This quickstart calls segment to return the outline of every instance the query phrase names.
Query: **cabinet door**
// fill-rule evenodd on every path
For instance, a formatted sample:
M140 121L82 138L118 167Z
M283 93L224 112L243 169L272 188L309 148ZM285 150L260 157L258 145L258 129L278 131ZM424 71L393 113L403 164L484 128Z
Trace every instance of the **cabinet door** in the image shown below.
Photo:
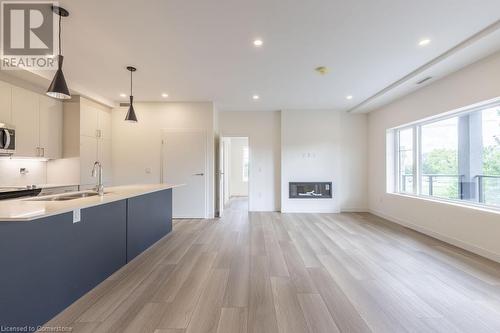
M39 129L40 133L40 146L42 149L42 156L51 159L62 158L62 136L63 116L62 103L49 97L39 96L40 100L40 109L39 111L40 125Z
M94 162L98 160L98 140L99 139L85 136L81 136L80 139L80 185L95 185L97 180L91 175L92 170Z
M102 138L99 139L98 154L98 158L103 168L103 180L106 185L111 185L112 179L111 150L111 139Z
M0 81L0 123L8 124L12 125L12 106L11 102L12 86L7 83Z
M107 139L111 139L111 111L99 110L98 117L98 128L100 132L100 137L103 138Z
M87 102L81 100L80 109L80 135L90 137L97 137L98 123L98 115L100 110L94 106Z
M16 130L16 156L27 157L38 157L39 129L39 98L36 93L17 87L12 87L12 122Z

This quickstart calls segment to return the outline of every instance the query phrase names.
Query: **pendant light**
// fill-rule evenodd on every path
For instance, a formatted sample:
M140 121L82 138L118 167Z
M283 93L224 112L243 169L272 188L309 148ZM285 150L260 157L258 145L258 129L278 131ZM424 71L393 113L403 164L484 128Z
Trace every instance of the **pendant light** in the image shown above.
M127 66L127 70L131 71L130 72L130 103L128 111L126 116L125 121L134 122L138 122L133 105L133 96L132 75L136 70L136 68L131 66Z
M58 99L70 99L71 97L69 90L66 83L62 69L63 61L61 46L61 23L62 17L68 17L69 13L66 9L56 6L52 6L52 11L59 16L59 24L58 39L59 53L57 57L58 64L58 68L52 81L46 93L49 96Z

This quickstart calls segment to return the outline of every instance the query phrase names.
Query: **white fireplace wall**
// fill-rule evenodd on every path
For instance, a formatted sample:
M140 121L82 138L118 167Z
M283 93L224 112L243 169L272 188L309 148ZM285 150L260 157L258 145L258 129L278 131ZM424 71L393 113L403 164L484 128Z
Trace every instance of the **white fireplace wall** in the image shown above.
M304 212L331 213L343 211L367 211L367 115L352 115L344 112L328 110L295 110L281 112L281 159L282 165L281 192L282 212ZM333 189L333 199L289 199L289 182L313 182L315 181L331 181Z

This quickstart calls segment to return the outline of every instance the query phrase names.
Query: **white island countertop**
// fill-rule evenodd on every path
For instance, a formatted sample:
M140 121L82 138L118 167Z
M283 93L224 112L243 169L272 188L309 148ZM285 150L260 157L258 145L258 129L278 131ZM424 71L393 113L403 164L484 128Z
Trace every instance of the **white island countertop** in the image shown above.
M159 184L145 184L143 185L130 185L110 187L105 187L103 196L98 195L86 197L63 201L42 201L41 198L49 198L64 195L64 196L72 194L68 193L40 197L40 196L27 199L19 199L0 201L0 222L30 221L37 219L60 214L70 212L76 209L81 209L91 207L125 199L150 193L174 188L183 185ZM71 192L73 193L92 192L90 191L82 191L80 192Z

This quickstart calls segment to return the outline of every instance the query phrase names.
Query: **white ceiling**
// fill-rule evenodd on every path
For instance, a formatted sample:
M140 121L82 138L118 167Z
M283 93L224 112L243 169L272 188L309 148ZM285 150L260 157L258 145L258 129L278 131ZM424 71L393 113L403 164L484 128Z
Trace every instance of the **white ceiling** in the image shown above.
M293 109L333 109L348 110L500 19L500 0L295 0L135 0L64 0L59 3L71 12L63 24L64 73L71 89L108 104L127 100L118 94L129 93L129 74L125 69L125 65L135 65L139 70L134 74L134 95L137 101L214 101L220 110L237 111ZM499 39L490 39L487 46L440 71L441 76L500 48ZM312 70L321 64L330 68L329 75L321 76ZM251 42L257 37L264 39L264 46L256 49ZM432 41L427 47L418 47L418 40L429 37ZM252 100L253 93L261 95L259 101ZM171 96L167 99L160 97L163 91ZM354 95L352 100L346 100L345 95ZM42 73L49 78L52 73ZM371 110L365 106L362 111Z

